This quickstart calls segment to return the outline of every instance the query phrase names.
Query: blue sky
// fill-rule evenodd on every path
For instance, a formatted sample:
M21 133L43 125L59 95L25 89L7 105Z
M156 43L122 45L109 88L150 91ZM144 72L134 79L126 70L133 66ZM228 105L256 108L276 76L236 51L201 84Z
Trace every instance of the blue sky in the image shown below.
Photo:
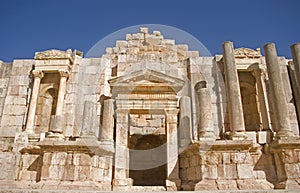
M34 52L49 49L60 49L64 50L70 48L79 50L85 53L96 43L109 34L126 27L143 24L159 24L172 26L188 32L202 42L213 55L221 53L221 46L224 41L233 41L236 47L262 48L266 42L276 42L278 54L290 58L290 45L300 41L300 0L294 0L205 0L151 0L147 1L139 0L51 0L0 0L0 60L10 62L14 59L21 59L33 58Z

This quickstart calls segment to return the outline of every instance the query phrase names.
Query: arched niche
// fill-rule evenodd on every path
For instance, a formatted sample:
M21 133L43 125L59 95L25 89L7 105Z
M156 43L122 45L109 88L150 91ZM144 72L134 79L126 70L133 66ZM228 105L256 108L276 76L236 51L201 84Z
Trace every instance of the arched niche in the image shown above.
M55 86L51 85L52 86L47 86L41 85L41 91L38 97L35 121L35 133L39 133L48 132L49 130L50 123L51 119L51 115L55 115L56 107L57 102L58 90Z

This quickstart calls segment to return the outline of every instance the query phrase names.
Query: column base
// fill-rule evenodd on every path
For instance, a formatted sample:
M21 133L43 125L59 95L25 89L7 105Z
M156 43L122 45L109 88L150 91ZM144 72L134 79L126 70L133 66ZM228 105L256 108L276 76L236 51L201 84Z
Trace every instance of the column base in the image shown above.
M286 181L278 183L275 185L275 189L279 189L294 190L299 190L300 188L300 179L287 179Z
M215 131L200 131L199 134L199 140L202 141L214 141L216 140L216 136L214 132Z
M133 179L129 178L124 178L126 179L113 179L113 191L129 191L133 185Z
M236 131L238 132L234 131L236 132L230 132L229 134L229 138L232 140L246 140L248 138L245 132L243 131Z
M278 139L290 137L295 137L294 133L292 131L288 130L283 130L276 132L275 137L275 139Z
M178 179L173 179L171 180L166 180L166 187L167 191L177 191L177 187L180 187L181 181Z
M63 134L55 132L47 132L46 134L46 138L52 138L60 140L64 140L65 138L65 136Z

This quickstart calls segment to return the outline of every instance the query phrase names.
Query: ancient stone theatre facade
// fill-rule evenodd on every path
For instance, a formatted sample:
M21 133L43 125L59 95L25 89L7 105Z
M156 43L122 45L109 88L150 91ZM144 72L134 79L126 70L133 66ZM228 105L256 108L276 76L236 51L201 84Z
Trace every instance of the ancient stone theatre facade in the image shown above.
M0 62L0 189L34 189L130 191L218 190L289 189L300 189L300 146L299 131L300 109L300 44L291 45L293 59L277 56L275 45L271 43L264 45L264 57L259 49L241 48L235 49L232 42L225 42L222 46L222 54L209 57L200 56L198 51L189 50L187 45L176 44L175 40L165 39L159 30L151 32L146 28L141 28L137 33L125 35L124 40L118 40L113 48L106 48L106 53L98 58L84 58L82 52L75 50L48 50L35 53L34 58L25 60L16 59L11 63Z

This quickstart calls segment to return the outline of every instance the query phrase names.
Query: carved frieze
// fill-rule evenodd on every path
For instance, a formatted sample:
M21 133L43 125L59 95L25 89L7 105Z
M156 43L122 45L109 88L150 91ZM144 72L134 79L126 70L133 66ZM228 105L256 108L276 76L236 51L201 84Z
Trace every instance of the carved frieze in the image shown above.
M73 50L69 49L65 51L57 50L51 49L53 50L49 50L41 52L36 52L35 55L34 59L36 60L40 60L57 59L71 59L72 57L72 51Z
M238 48L234 50L234 54L235 58L260 58L261 56L260 48L258 48L255 50L247 48Z

